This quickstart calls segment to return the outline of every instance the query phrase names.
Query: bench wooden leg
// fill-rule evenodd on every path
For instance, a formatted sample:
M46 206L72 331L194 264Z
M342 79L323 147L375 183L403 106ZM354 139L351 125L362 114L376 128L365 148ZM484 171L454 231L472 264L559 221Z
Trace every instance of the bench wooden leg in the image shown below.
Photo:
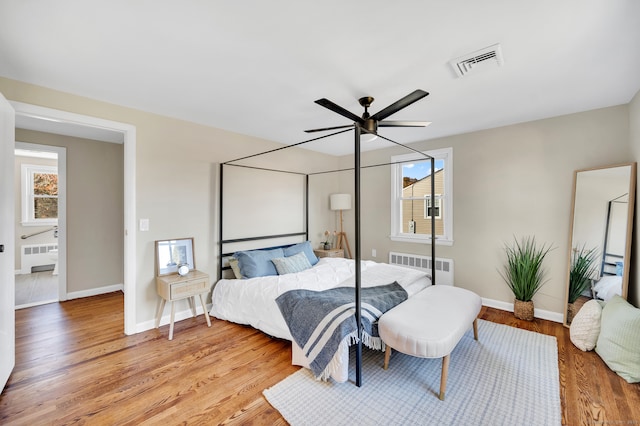
M449 361L450 355L445 355L447 356L443 357L442 364L441 380L440 387L440 391L439 398L440 400L444 400L448 374Z
M477 322L477 318L476 318L473 323L474 340L475 339L477 342L478 338L478 331Z
M384 368L385 370L388 369L389 362L392 349L391 348L389 345L386 345L385 355L384 362Z

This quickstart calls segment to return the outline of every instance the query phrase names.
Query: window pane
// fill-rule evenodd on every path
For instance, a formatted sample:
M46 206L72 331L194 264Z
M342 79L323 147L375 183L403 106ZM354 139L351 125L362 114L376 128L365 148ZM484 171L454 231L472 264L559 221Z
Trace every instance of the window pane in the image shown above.
M34 195L41 195L58 196L58 175L54 174L34 173L33 178L33 183Z
M431 235L431 221L430 216L432 212L430 206L430 199L431 189L431 179L430 160L402 165L402 216L401 232ZM444 223L441 213L441 198L444 194L444 160L435 160L435 187L437 196L435 208L436 224L436 236L444 235Z
M34 219L58 219L58 198L48 198L34 197Z

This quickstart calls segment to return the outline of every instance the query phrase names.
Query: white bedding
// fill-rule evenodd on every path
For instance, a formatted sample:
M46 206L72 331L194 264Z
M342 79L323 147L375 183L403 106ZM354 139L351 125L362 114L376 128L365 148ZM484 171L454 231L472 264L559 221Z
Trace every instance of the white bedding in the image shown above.
M275 301L280 294L293 289L324 290L335 287L354 286L355 264L353 260L340 258L321 258L315 266L302 272L290 274L246 279L223 279L217 282L213 289L211 315L220 319L253 326L269 335L291 341L292 337ZM410 297L432 283L424 272L407 268L370 261L362 261L362 287L366 287L389 284L396 281L405 289ZM348 348L340 352L332 363L334 371L330 374L336 381L345 381L348 363ZM294 364L305 365L294 351Z

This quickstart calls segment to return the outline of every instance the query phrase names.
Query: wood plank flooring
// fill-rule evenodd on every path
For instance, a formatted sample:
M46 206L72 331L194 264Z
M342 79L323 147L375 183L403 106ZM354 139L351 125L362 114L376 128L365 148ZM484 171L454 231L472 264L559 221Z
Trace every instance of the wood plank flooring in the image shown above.
M214 319L210 329L202 316L177 322L173 341L167 341L168 326L131 336L123 335L123 293L110 294L29 308L16 311L16 366L0 399L0 425L112 424L125 425L156 424L240 424L277 425L286 423L262 396L262 390L275 384L299 369L290 365L291 352L289 342L271 338L254 329ZM480 317L486 320L556 336L558 340L563 425L640 425L640 384L630 385L609 370L594 352L583 353L571 344L568 331L560 324L542 320L528 322L515 319L511 313L483 307Z

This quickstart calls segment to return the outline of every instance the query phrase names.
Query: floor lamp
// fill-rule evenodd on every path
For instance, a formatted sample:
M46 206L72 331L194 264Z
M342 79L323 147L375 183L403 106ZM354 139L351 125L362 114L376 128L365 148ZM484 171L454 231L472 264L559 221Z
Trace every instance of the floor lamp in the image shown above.
M349 258L352 258L350 247L348 241L346 234L343 230L343 210L351 210L351 194L332 194L330 197L330 209L334 211L339 209L340 213L340 232L336 235L338 235L338 239L336 248L343 249L342 244L344 240Z

